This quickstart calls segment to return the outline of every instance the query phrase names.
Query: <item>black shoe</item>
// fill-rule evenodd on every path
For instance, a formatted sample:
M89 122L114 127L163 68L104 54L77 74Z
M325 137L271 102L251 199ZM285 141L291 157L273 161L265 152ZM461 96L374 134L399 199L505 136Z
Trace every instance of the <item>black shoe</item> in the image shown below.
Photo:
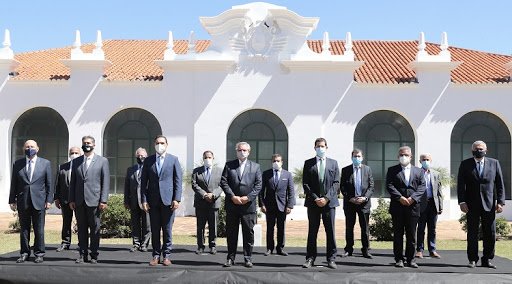
M486 267L490 268L495 269L497 268L495 264L494 266L494 264L489 261L491 260L482 260L481 265L482 267Z
M372 254L368 251L363 251L362 254L364 258L373 259L373 258Z
M85 263L83 262L88 262L88 257L83 255L80 255L79 258L78 257L75 261L75 263L80 264Z
M28 258L28 255L21 255L16 261L16 263L23 263L28 260L29 256Z
M56 249L57 252L62 252L64 250L69 250L69 245L62 244L59 248Z
M141 246L139 250L142 252L147 252L148 250L146 246Z
M417 268L419 267L417 263L413 260L412 260L408 262L407 261L407 266L411 268Z
M253 262L252 264L251 260L246 260L244 266L248 268L252 268L253 266Z
M204 249L202 248L198 248L195 252L196 254L200 255L204 253Z
M131 251L132 253L137 251L139 248L137 245L135 245L130 249L130 253Z
M312 258L308 258L304 264L301 266L304 268L311 268L314 264L314 260Z
M345 251L344 253L339 256L343 258L344 257L348 257L354 255L352 254L354 253L350 252Z
M216 247L211 247L210 250L209 254L210 252L210 254L215 255L217 252Z
M272 254L272 250L268 249L264 254L264 256L268 256Z
M228 260L224 263L223 267L230 267L234 265L234 261L231 259L226 259Z
M97 264L98 262L96 258L91 258L90 263L93 264Z
M329 262L328 260L328 264L327 267L332 269L336 269L337 267L337 266L334 260L330 260Z
M395 267L399 268L403 268L404 266L403 260L398 260L397 262L396 260Z
M34 263L43 263L43 261L44 261L42 256L36 256L35 261L34 259Z
M469 268L475 268L476 266L476 262L474 261L470 261L468 265Z
M282 256L286 256L290 255L286 252L281 250L282 251L278 251L277 254Z

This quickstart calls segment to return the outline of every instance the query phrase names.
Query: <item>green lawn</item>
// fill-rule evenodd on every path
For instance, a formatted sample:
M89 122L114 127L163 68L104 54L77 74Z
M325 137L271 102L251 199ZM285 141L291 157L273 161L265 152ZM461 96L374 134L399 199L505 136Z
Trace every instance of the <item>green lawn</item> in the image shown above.
M19 250L19 233L11 234L7 233L4 231L0 231L0 254ZM466 250L466 241L458 240L437 240L437 246L440 252L444 250ZM501 240L496 243L496 255L510 259L512 259L512 240ZM196 245L196 239L194 236L186 235L173 235L173 243L181 245ZM45 240L46 244L60 244L60 231L45 231ZM287 237L286 244L289 247L306 247L306 237ZM126 244L128 248L131 243L131 239L127 238L114 238L110 239L101 239L101 244ZM392 242L388 241L384 242L372 241L370 246L375 249L392 249ZM226 246L226 242L225 238L218 238L217 242L219 246ZM345 245L345 240L337 240L338 247L341 248ZM325 246L325 240L319 238L318 242L318 246ZM361 247L361 243L357 240L355 246L356 250ZM77 240L77 236L73 234L73 244L76 244ZM482 249L482 245L480 242L480 249Z

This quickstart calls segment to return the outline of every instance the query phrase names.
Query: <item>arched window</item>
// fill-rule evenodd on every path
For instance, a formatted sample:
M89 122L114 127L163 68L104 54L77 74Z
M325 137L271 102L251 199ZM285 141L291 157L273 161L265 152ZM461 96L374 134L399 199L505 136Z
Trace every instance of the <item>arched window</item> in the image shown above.
M50 161L54 172L58 169L58 165L68 161L68 151L69 135L67 125L61 115L51 108L45 107L37 107L26 111L18 118L14 125L12 132L12 138L11 157L13 161L24 157L24 150L23 146L26 140L36 140L40 149L38 155Z
M271 168L271 156L275 153L281 154L284 160L283 167L288 169L288 136L286 127L279 117L272 113L265 110L258 109L247 111L239 115L231 124L227 135L227 161L236 159L235 147L237 142L243 141L248 142L251 146L251 153L249 159L255 161L261 165L262 171Z
M104 133L103 154L109 160L111 181L111 193L123 193L124 187L124 181L127 168L136 163L135 150L140 147L147 149L148 155L154 153L153 141L155 136L162 133L160 125L156 118L152 114L145 110L137 108L130 108L119 112L111 118L106 127Z
M481 140L485 142L488 148L487 155L498 159L502 168L506 190L505 195L507 199L511 199L511 150L511 138L509 130L504 122L492 113L481 111L474 111L466 114L458 120L453 129L451 137L451 174L456 177L458 174L458 170L461 161L471 157L471 149L473 141ZM451 187L451 196L457 198L456 184Z
M375 183L375 197L381 197L388 196L385 179L388 167L398 164L398 149L402 146L407 146L411 147L414 156L414 134L410 125L404 117L392 111L375 111L365 116L357 125L354 136L354 147L361 149L364 155L365 163L371 167Z

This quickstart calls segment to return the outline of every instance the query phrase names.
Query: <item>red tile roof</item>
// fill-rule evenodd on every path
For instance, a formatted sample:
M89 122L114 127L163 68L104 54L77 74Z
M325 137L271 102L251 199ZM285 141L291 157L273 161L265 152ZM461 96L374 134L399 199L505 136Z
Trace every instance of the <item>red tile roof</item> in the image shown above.
M357 82L364 83L380 83L391 84L415 82L415 73L406 66L415 59L417 48L417 41L387 41L359 40L353 42L353 49L357 61L364 61L363 66L356 70L354 77ZM153 60L162 60L166 45L166 40L105 40L103 47L106 59L113 63L105 71L104 76L107 81L158 81L163 79L163 69L156 64ZM512 56L501 55L453 47L449 47L453 61L459 61L464 62L450 74L454 83L501 83L508 82L509 72L502 66L512 60ZM17 54L14 58L21 63L17 68L14 80L50 80L69 79L70 71L60 60L70 58L71 47L58 48ZM344 48L344 41L338 40L331 40L331 53L336 54L343 54ZM183 54L187 52L187 40L175 40L174 49L176 53ZM196 52L204 52L208 47L211 41L206 40L198 40L196 47ZM439 45L427 43L426 51L432 55L437 55L440 50ZM307 42L313 51L318 52L322 51L320 40L311 40ZM89 53L95 47L91 44L82 45L82 50Z

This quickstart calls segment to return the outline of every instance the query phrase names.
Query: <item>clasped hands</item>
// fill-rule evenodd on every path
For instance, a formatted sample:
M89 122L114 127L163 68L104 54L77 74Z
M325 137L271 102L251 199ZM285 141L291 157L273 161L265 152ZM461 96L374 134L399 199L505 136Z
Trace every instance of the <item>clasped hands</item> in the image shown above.
M248 203L249 202L249 198L246 196L234 196L230 198L235 205L244 205Z
M401 205L405 206L409 206L413 205L414 201L411 197L405 198L407 197L401 196L399 202L400 200Z
M203 199L208 202L211 203L213 202L215 198L214 197L213 193L206 193L203 195Z
M467 213L469 212L469 208L467 204L466 203L462 203L458 206L460 206L460 210L465 213ZM496 204L496 209L495 209L497 213L502 213L503 211L503 205L501 204Z
M326 197L320 197L322 198L318 198L314 200L317 206L319 207L323 207L328 204L328 199L324 198Z
M350 202L354 204L359 205L366 202L366 199L367 198L359 196L361 197L353 197L349 199L349 203Z

